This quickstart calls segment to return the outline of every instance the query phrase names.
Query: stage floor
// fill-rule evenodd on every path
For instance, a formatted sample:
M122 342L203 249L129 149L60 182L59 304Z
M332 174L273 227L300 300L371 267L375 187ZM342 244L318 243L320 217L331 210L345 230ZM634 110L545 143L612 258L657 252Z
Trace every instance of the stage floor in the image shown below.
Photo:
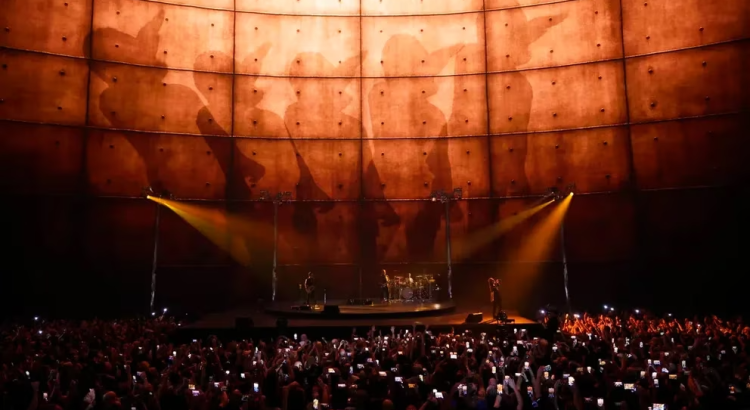
M189 325L184 326L184 330L224 330L235 329L237 318L248 318L252 320L254 328L275 328L279 317L287 318L289 328L307 328L312 327L329 328L333 327L394 326L428 325L432 327L439 327L464 325L468 313L483 313L483 325L493 324L491 306L475 309L462 307L451 304L441 304L440 309L417 304L405 304L405 306L387 305L363 306L350 306L340 305L342 314L334 316L323 316L320 311L291 311L291 304L285 305L279 303L280 310L275 310L271 307L240 308L223 312L205 315ZM521 316L515 311L506 311L508 318L514 321L513 326L520 327L537 325L535 321Z
M381 318L388 317L392 318L419 317L440 315L453 312L457 305L453 302L396 302L384 303L380 302L369 305L347 305L345 300L337 301L328 301L327 305L334 305L339 307L339 312L333 316L324 312L324 304L314 305L311 310L300 310L287 303L277 303L266 307L265 312L276 316L330 319L352 318L367 319L376 317Z

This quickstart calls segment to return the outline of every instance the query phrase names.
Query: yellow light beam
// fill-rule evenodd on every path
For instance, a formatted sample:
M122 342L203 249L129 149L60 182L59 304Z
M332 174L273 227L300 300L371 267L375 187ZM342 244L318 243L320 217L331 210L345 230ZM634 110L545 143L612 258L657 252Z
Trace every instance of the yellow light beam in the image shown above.
M458 259L466 259L470 257L477 251L490 243L494 240L510 231L520 224L540 211L553 202L553 200L548 201L537 205L510 217L504 218L498 222L473 233L468 237L463 240L464 243L459 252Z

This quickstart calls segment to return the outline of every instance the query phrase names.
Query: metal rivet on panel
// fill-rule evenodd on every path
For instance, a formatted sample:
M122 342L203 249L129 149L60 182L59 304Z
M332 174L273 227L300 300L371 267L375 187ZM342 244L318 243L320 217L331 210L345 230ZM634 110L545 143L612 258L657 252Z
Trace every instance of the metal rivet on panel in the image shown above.
M428 186L428 182L423 182L423 184L425 187Z
M506 58L509 58L511 56L508 54L506 54Z
M469 121L470 120L466 119L465 122L468 123Z
M159 148L159 151L162 152L165 150L163 148Z
M465 89L462 90L465 92L469 91L465 88Z
M425 60L421 60L422 63L425 63Z
M206 186L210 186L210 183L208 182L205 183Z
M165 115L161 115L161 118L164 119L165 119Z
M210 58L214 58L214 55L210 55Z
M119 44L115 44L115 47L118 48L119 48Z
M599 43L597 43L597 47L600 47L602 45Z
M296 122L296 125L300 125L300 122Z
M114 145L109 145L109 148L112 149L114 148Z
M556 83L556 81L552 81L552 83L550 84L555 85Z
M206 151L206 155L211 155L211 151Z
M164 81L163 86L166 86L168 84L165 82Z
M553 112L552 115L554 117L558 116L557 115L557 113Z
M169 21L169 19L167 18L165 18L165 21Z
M555 51L553 50L548 51L551 53L552 53Z
M649 67L648 70L649 73L653 73L653 68Z
M256 120L252 120L252 122L254 125L258 123L257 122Z
M337 154L341 157L342 156L342 152L340 152Z
M384 156L384 152L381 152L381 156Z
M214 27L214 23L211 23L211 26Z
M471 185L471 181L467 181L467 185Z
M63 69L62 68L59 72L60 75L63 76L65 75L65 70Z
M427 155L427 152L423 152L423 155Z
M510 121L514 118L511 116L509 116L508 119Z
M67 37L66 36L62 36L62 41L66 41L67 39Z
M611 177L610 174L606 174L605 177L605 178L609 179Z
M603 145L608 145L608 142L607 141L603 141Z
M513 179L511 180L511 184L515 184L516 181Z
M602 76L598 76L598 79L601 80L602 78Z
M650 38L650 36L646 36L646 39L649 40Z
M106 182L108 184L112 183L111 182L111 179L107 179Z
M514 148L509 148L509 151L512 152L514 151Z
M700 26L699 31L703 31L704 29L705 28L701 27Z
M705 96L705 100L708 101L710 100L710 97L709 96Z
M658 141L658 137L654 137L653 139L654 141Z
M381 122L381 125L384 125L384 122Z
M339 121L338 124L341 125L344 123L341 121Z
M605 108L601 108L600 112L601 110L601 112L605 112Z
M112 81L115 82L117 82L117 77L115 76L116 77L112 77Z
M211 86L209 86L209 91L213 90L213 87Z
M557 178L558 181L562 180L562 178L563 177L559 176Z
M58 110L62 110L62 107L60 106L57 107Z
M707 65L707 62L706 61L702 61L702 65L705 66Z
M650 105L651 107L655 107L656 106L656 102L651 102Z
M213 119L211 118L208 119L209 122L213 122Z
M424 121L423 120L423 124L426 124L428 122Z
M381 186L384 187L387 185L385 183L381 183Z
M254 152L253 150L252 155L256 155L257 154L255 150Z
M556 144L555 147L556 149L559 148L559 145Z

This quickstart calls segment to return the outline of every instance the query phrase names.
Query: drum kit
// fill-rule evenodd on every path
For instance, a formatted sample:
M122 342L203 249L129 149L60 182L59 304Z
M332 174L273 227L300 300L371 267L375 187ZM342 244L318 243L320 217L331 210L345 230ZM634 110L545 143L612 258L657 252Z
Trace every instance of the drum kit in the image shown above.
M388 290L391 302L407 302L411 301L418 302L422 302L431 300L436 297L439 290L436 280L432 274L425 274L421 275L416 275L413 279L411 275L405 276L394 276L388 286Z

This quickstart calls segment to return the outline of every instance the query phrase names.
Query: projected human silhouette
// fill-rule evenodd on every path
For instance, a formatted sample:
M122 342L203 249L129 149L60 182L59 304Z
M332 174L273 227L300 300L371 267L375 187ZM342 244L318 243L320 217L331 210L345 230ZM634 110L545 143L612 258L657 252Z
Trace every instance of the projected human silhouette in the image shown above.
M359 120L343 112L352 100L346 93L331 86L330 82L301 77L306 74L296 61L304 61L308 64L321 68L335 77L352 77L358 72L359 56L353 56L336 67L320 53L299 53L290 63L289 68L290 84L295 92L297 100L287 107L284 120L295 155L299 173L299 179L296 185L296 198L302 200L311 200L316 202L303 202L295 204L293 219L293 226L296 232L304 237L310 248L310 257L316 259L322 256L318 234L319 223L317 215L331 212L335 205L330 196L319 184L316 179L316 173L323 175L330 173L330 169L324 168L329 164L319 164L320 168L310 167L297 145L300 140L320 135L321 128L332 127L342 127L348 129L359 130ZM337 238L341 237L343 226L332 224L327 227L327 234ZM355 181L359 169L337 170L350 173L346 180ZM352 134L349 138L359 136ZM328 189L338 189L333 186Z
M567 18L567 12L537 17L529 20L523 8L512 8L504 11L508 24L513 27L511 40L514 44L514 52L511 69L516 69L528 63L532 55L531 45L551 28L559 24ZM518 102L512 120L515 132L526 132L528 128L534 94L532 86L523 72L516 72L502 74L513 87L512 91ZM502 167L511 170L521 170L511 175L507 176L507 180L514 179L516 187L523 187L520 193L525 194L529 193L527 162L528 139L535 136L527 134L513 135L513 155L506 155L504 159L510 163ZM489 43L487 49L494 48L501 49L508 46L501 44L495 44ZM492 98L499 98L503 94L499 93ZM491 121L502 121L507 120L495 118ZM495 54L505 54L496 51Z
M411 137L446 137L448 133L448 122L443 112L428 100L439 88L432 77L415 77L408 80L385 78L375 84L368 97L374 139L373 146L376 152L385 152L390 144L387 139L395 134ZM437 75L464 45L454 45L429 53L417 39L411 35L397 34L388 39L382 51L383 70L386 77L399 76L398 66L419 67L420 75ZM443 207L430 202L422 202L414 219L408 222L406 229L407 256L412 260L423 260L433 254L435 241L444 213ZM417 150L427 152L425 164L432 178L428 182L431 189L453 190L453 184L450 160L448 154L449 140L426 139L415 144ZM380 179L374 163L367 164L365 179L370 183ZM368 185L376 194L386 196L383 188Z
M160 10L151 21L141 28L135 37L111 28L97 29L94 34L95 41L102 41L106 44L117 44L121 50L136 59L137 63L160 68L154 69L147 69L136 79L123 78L119 84L109 70L117 70L116 66L97 64L92 65L93 71L99 79L107 84L107 88L98 96L91 96L99 99L99 109L113 127L127 129L138 123L138 129L160 131L175 116L177 121L186 118L194 117L196 126L200 134L211 135L202 138L226 177L230 174L231 152L229 141L220 137L229 135L214 119L209 109L194 90L182 84L165 84L165 78L169 72L164 61L158 58L159 40L159 31L164 20L164 11ZM169 151L158 152L158 160L153 138L144 138L144 134L125 133L125 137L142 159L146 168L148 183L157 190L173 188L165 186L158 164L168 162L174 154ZM240 156L234 160L239 160L255 181L261 178L265 172L264 167L247 157ZM204 73L194 73L193 77L197 87L208 89L211 76ZM150 107L168 108L170 115L169 119L151 111ZM197 58L196 65L204 64L201 59L210 57L207 53ZM140 104L140 99L149 99L149 104ZM180 101L179 105L174 105L174 101Z

